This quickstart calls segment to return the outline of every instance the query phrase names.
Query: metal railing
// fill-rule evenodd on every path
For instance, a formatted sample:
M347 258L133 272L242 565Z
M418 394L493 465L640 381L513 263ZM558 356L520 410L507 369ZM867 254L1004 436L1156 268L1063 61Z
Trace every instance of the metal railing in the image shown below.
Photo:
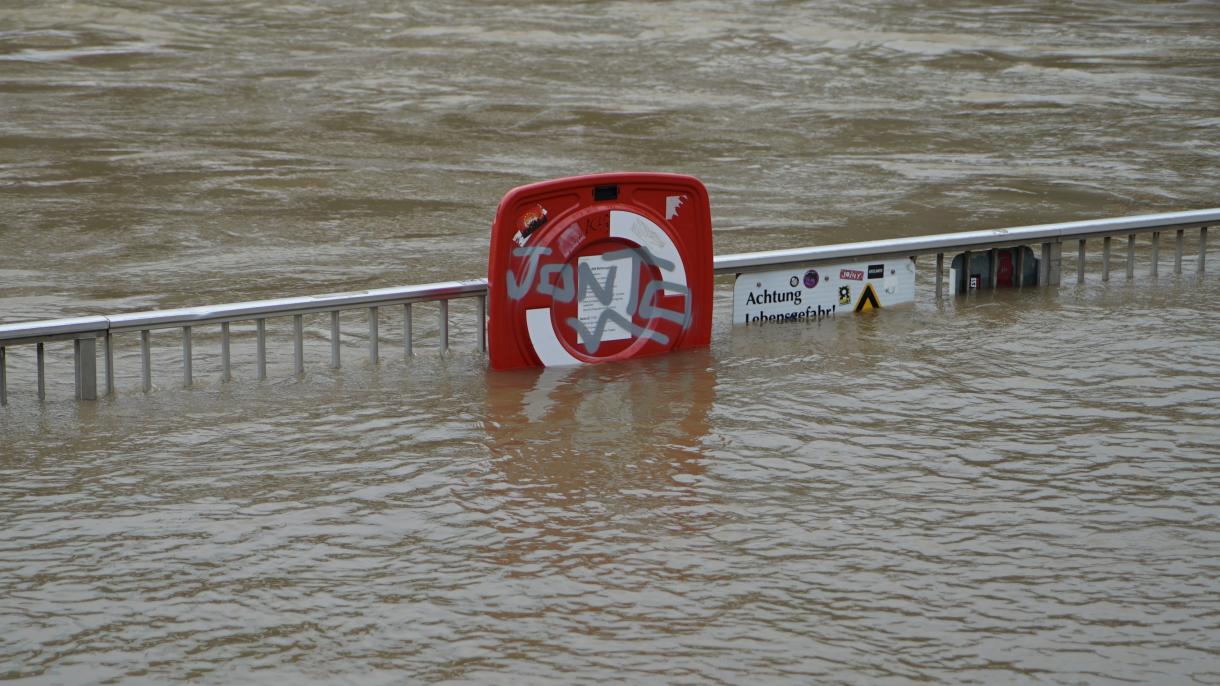
M477 349L484 350L485 328L486 280L480 279L377 289L366 291L254 301L217 305L0 325L0 404L7 403L6 346L36 344L37 390L39 399L45 399L44 342L73 339L76 399L85 400L97 399L96 339L104 339L105 395L115 394L114 334L133 332L140 333L142 390L152 390L151 330L177 328L182 330L183 381L188 387L193 381L192 328L209 324L220 326L222 381L231 380L230 323L250 320L256 324L256 375L261 380L267 377L266 352L266 319L274 317L293 317L294 372L304 373L304 315L330 313L331 367L340 367L340 341L339 314L344 311L367 309L368 315L370 360L375 364L379 358L379 308L402 306L404 354L413 355L413 303L438 302L438 328L441 350L448 349L448 302L453 299L474 298L477 303Z
M105 393L116 393L113 336L118 333L139 332L141 343L141 387L147 393L151 388L151 330L181 328L184 385L193 383L192 329L197 326L220 325L221 381L231 381L230 323L253 321L256 326L256 371L258 379L266 379L266 319L274 317L293 317L294 373L304 374L304 315L328 312L330 319L331 367L340 367L340 312L367 309L369 358L374 365L379 361L379 308L402 306L404 355L413 355L412 304L437 302L439 349L449 349L449 300L468 298L476 299L476 350L485 351L487 280L473 279L345 293L277 299L187 308L28 322L0 325L0 404L7 404L7 347L35 344L38 399L45 399L45 343L73 340L76 399L97 399L96 339L104 339ZM936 255L936 298L943 298L945 253L962 251L968 265L971 252L1035 244L1041 244L1039 284L1055 286L1060 284L1062 244L1078 240L1077 283L1084 282L1086 240L1103 239L1102 280L1109 280L1113 236L1127 237L1126 276L1133 279L1136 234L1151 233L1151 274L1158 274L1160 233L1175 231L1174 274L1182 274L1185 230L1199 229L1197 273L1202 274L1205 267L1207 227L1220 222L1220 208L1214 209L1051 224L726 255L714 257L715 274L723 275L836 262Z

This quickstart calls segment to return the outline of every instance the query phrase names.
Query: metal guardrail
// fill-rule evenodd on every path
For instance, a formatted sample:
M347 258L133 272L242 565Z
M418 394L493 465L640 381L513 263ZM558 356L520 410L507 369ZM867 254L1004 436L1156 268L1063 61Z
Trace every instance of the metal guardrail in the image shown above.
M379 308L402 305L404 354L413 355L413 303L438 302L438 328L442 351L448 348L448 301L455 298L477 298L478 350L484 350L486 279L477 279L377 289L355 292L296 297L176 309L0 325L0 404L7 404L7 379L6 346L36 344L37 387L39 400L45 399L45 342L73 339L76 398L84 401L97 399L96 338L104 338L106 396L115 394L113 336L119 333L140 332L142 388L147 393L152 387L150 331L175 327L182 329L183 377L186 387L193 382L192 328L201 325L220 325L221 336L222 381L231 380L229 323L248 320L256 323L256 356L257 378L266 379L266 318L293 317L294 369L297 374L304 373L304 315L319 313L330 313L331 367L340 366L340 312L367 308L369 315L369 352L372 363L379 361Z
M151 330L179 327L182 331L183 380L186 387L192 384L192 326L220 325L222 382L231 380L229 323L255 321L257 338L256 359L258 379L266 378L266 318L293 317L294 371L299 375L304 373L303 318L307 314L330 313L331 367L340 367L340 312L361 309L368 309L369 359L375 365L379 358L379 308L402 305L404 355L413 355L412 304L424 302L438 302L438 335L442 352L448 349L448 301L453 299L474 298L477 304L477 350L485 350L487 280L471 279L355 292L265 300L177 309L26 322L0 325L0 405L7 404L7 347L35 344L38 397L45 400L45 342L73 340L76 399L97 399L96 338L104 338L106 395L115 394L113 334L139 331L141 339L142 389L151 391ZM1175 230L1174 274L1182 273L1185 229L1199 228L1198 274L1205 269L1207 226L1220 223L1220 208L1051 224L726 255L714 257L715 274L730 274L841 261L857 261L936 254L936 298L943 298L945 252L963 251L968 261L971 252L1041 243L1040 285L1060 285L1062 243L1078 240L1077 282L1084 282L1086 240L1103 238L1102 279L1109 280L1112 236L1127 236L1127 278L1133 278L1135 236L1140 233L1152 233L1152 275L1158 275L1160 233Z
M1220 208L1204 210L1143 215L1128 217L921 236L916 237L727 255L715 258L716 273L738 273L806 263L854 260L859 261L875 258L910 256L955 251L968 251L1043 243L1054 243L1074 239L1085 240L1089 238L1175 229L1198 228L1220 223Z

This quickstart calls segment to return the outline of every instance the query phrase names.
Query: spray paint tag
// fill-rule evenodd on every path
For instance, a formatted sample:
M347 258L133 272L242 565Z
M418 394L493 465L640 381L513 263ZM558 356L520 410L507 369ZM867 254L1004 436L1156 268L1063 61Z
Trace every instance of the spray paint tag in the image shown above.
M496 369L602 363L708 345L710 340L713 269L710 212L706 189L696 178L673 174L633 173L596 175L555 180L514 189L501 202L493 225L488 272L488 347L491 366Z

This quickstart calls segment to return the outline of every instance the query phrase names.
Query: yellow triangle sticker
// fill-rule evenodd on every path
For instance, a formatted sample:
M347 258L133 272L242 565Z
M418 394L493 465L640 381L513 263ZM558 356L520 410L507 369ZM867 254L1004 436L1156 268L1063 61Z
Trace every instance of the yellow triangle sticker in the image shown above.
M881 306L871 282L866 284L855 306L855 312L857 313L880 308Z

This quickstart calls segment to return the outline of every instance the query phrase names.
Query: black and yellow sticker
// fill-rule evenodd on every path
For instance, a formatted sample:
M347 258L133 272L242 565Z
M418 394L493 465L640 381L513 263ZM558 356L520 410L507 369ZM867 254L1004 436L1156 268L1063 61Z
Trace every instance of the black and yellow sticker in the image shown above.
M879 309L881 306L871 282L866 283L856 304L854 311L858 313L874 309Z

